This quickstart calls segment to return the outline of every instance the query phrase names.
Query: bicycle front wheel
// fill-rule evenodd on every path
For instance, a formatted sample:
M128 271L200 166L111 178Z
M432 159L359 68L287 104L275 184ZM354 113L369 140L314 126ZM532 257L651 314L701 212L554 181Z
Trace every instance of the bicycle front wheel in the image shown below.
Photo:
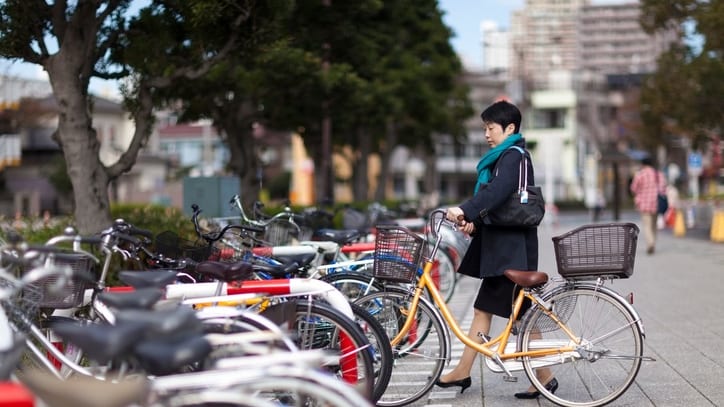
M575 338L581 338L578 345L558 325L539 308L533 308L524 320L522 330L522 351L561 346L575 346L575 351L543 357L523 357L523 363L526 374L536 389L552 402L564 406L599 406L609 403L623 394L634 381L640 367L643 352L642 335L637 319L629 310L623 301L593 287L574 287L554 293L547 299L552 306L552 311L565 325ZM554 393L545 387L551 378L555 378L560 386Z
M443 323L438 311L425 300L421 298L414 316L414 323L402 342L392 348L394 362L390 381L383 395L377 402L377 406L400 406L409 404L421 398L430 390L441 373L447 358L447 345ZM410 312L411 295L403 290L393 290L370 293L356 301L356 304L364 308L379 321L390 338L395 338Z

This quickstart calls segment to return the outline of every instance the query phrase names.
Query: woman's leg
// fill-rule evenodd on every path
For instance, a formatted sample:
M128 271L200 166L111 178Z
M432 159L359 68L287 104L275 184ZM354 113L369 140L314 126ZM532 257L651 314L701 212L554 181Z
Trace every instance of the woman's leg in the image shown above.
M440 377L440 381L445 382L450 382L463 379L469 377L472 368L477 355L477 351L470 347L466 346L458 363L450 372ZM488 336L492 318L492 314L473 308L474 316L467 336L477 342L482 343L482 339L478 336L478 332Z
M646 241L647 247L647 253L651 254L654 252L656 236L656 214L648 213L642 213L642 223L644 235Z

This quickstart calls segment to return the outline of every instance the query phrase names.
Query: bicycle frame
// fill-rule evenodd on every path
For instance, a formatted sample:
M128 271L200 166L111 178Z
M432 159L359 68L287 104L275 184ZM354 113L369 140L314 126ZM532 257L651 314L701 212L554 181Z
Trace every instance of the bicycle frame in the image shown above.
M508 368L504 366L502 361L512 359L524 357L540 357L570 353L574 353L581 343L581 339L568 329L538 296L525 289L520 290L515 300L512 313L505 327L499 335L483 343L479 343L472 339L463 331L441 295L434 282L431 271L433 266L434 258L440 242L439 237L429 255L424 258L424 265L416 285L406 320L397 335L391 339L391 344L394 346L400 343L412 327L417 309L423 290L427 290L433 303L437 306L450 329L461 342L496 362L508 374ZM513 325L519 314L525 298L529 298L534 306L540 306L544 313L554 321L568 336L570 340L567 344L525 351L507 351L506 347L513 330ZM442 221L436 227L439 231Z

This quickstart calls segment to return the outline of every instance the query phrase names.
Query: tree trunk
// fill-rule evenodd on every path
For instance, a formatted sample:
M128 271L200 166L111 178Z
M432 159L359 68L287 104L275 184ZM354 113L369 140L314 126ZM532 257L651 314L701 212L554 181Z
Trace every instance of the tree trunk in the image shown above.
M100 145L93 127L88 94L88 79L78 73L80 63L74 63L83 58L78 55L69 55L64 51L48 59L46 67L58 106L58 127L55 138L61 147L66 161L69 177L73 186L75 222L79 233L86 234L96 233L110 226L111 220L108 187L110 180L105 167L99 159ZM83 50L77 50L78 54Z
M251 120L248 106L240 106L231 113L224 110L215 112L214 117L215 126L222 131L222 136L226 138L230 153L229 168L240 178L240 197L247 216L254 217L250 211L259 196L259 185L257 181L256 171L260 163L256 151ZM223 199L232 199L231 195Z
M397 144L397 136L395 124L388 118L385 128L385 132L386 136L383 145L380 149L380 161L381 165L379 177L374 199L377 201L383 201L385 198L385 193L387 185L387 181L389 180L390 164L389 162L392 150Z
M369 200L369 182L368 175L369 169L368 160L371 150L371 139L365 131L359 130L358 135L359 145L356 160L354 164L353 179L353 195L355 201L365 201Z

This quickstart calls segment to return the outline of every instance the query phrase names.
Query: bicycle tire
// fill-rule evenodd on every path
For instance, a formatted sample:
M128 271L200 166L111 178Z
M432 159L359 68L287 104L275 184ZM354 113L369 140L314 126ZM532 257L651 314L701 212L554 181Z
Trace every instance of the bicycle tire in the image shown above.
M286 367L272 368L265 370L263 375L256 379L248 380L244 383L231 387L240 391L236 393L243 396L271 400L275 405L292 407L301 406L319 407L326 406L371 406L370 402L351 387L323 373L314 370Z
M565 354L538 358L524 357L522 361L526 374L536 389L544 396L555 403L564 406L591 407L607 404L621 396L635 380L641 365L643 350L642 332L637 319L621 299L602 291L598 287L573 286L555 291L545 298L557 315L562 314L563 321L575 336L583 338L582 346L576 351ZM565 345L571 344L569 337L539 308L532 308L522 323L521 350L526 351L536 348L536 340L552 341ZM560 388L554 393L545 388L545 384L535 375L535 368L544 364L560 384ZM543 379L548 381L550 376Z
M355 356L354 362L345 363L344 358L340 357L340 365L328 367L328 370L342 380L352 381L367 398L372 399L374 384L374 365L373 352L364 349L370 348L370 343L362 329L354 321L327 305L317 302L313 303L305 300L296 301L295 319L291 329L300 350L313 349L329 349L347 357ZM349 379L354 374L355 378Z
M444 247L440 247L436 254L435 261L437 264L437 287L445 302L449 302L453 297L456 287L458 274L456 270L454 262L447 251Z
M353 303L350 303L357 323L365 333L373 349L374 365L374 383L373 388L372 401L375 402L381 398L385 391L389 383L391 377L394 360L389 338L384 329L374 316L370 314L363 308Z
M421 298L418 304L416 322L404 343L394 346L392 350L395 361L390 381L384 394L377 402L378 406L394 407L409 404L421 398L431 390L442 371L446 362L448 347L445 337L445 327L438 311L425 300ZM382 324L390 338L394 338L404 323L412 296L404 290L372 292L355 302L364 308ZM420 325L428 328L418 332ZM419 340L422 335L425 341Z

